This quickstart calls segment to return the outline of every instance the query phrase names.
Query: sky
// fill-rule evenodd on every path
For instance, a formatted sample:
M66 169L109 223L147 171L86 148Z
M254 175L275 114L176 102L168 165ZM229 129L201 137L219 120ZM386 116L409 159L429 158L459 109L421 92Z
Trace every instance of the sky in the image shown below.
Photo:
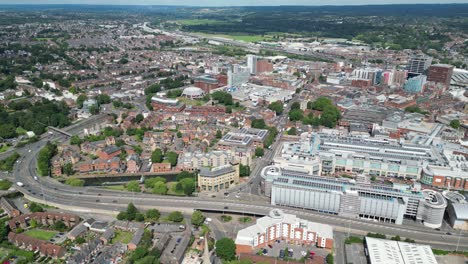
M258 6L293 5L359 5L382 4L411 4L434 3L440 4L449 3L468 3L468 0L0 0L0 4L91 4L130 5L179 5L202 6Z

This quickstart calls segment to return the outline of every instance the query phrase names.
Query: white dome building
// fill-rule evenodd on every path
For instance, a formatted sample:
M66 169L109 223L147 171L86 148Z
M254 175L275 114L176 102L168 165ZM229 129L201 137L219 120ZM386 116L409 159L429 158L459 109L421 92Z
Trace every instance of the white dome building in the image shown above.
M202 98L205 94L205 92L201 89L197 87L188 87L183 90L182 96L192 99L197 99Z

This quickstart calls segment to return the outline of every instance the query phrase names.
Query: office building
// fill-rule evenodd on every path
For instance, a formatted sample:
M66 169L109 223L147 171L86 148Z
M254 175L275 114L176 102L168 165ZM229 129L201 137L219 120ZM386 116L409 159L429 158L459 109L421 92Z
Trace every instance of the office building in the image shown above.
M230 187L239 183L239 163L231 163L233 164L212 168L208 167L204 167L200 168L198 175L198 186L200 191L211 191L215 192L226 189L230 188Z
M249 70L250 74L256 74L257 72L257 57L254 55L250 55L252 54L248 55L247 56L247 67Z
M367 256L370 264L437 264L437 261L432 251L430 246L418 244L397 241L367 237L366 236L365 241Z
M258 147L262 148L265 140L268 134L268 130L264 129L243 128L237 132L230 132L223 136L218 143L218 149L223 150L231 150L235 148L242 148L246 149L247 148L254 149Z
M405 82L404 86L404 90L408 93L416 94L417 93L421 93L423 90L424 86L426 83L427 77L424 75L418 75L418 76L410 78Z
M237 254L244 253L250 253L273 243L277 240L282 240L296 244L301 244L314 245L318 247L330 249L333 247L333 231L331 226L324 224L316 223L301 219L291 214L287 214L278 209L273 209L267 216L257 219L256 224L243 229L239 230L235 241Z
M443 196L448 200L447 212L448 222L454 229L458 229L468 231L468 203L465 196L457 192L447 191L443 191Z
M418 54L410 57L409 61L408 61L406 70L407 70L410 77L416 76L419 75L424 74L427 69L428 69L432 62L432 57L424 55L425 54Z
M263 59L261 60L257 60L256 69L256 74L266 73L268 72L272 72L273 70L273 65L270 61Z
M248 82L250 77L250 73L249 68L245 67L236 64L231 66L228 71L228 76L227 81L228 87L236 87Z
M448 87L450 84L451 79L453 74L454 66L445 64L434 64L436 65L431 65L429 68L427 81L434 82L442 84Z
M421 190L421 185L415 182L412 186L401 184L386 185L362 183L358 183L354 180L343 178L334 178L311 175L292 168L281 168L277 166L268 166L263 169L261 187L265 194L270 196L270 201L272 205L288 206L301 208L353 218L359 218L375 220L402 225L404 217L423 221L425 226L436 228L441 227L445 209L447 204L444 198L440 193L430 190Z

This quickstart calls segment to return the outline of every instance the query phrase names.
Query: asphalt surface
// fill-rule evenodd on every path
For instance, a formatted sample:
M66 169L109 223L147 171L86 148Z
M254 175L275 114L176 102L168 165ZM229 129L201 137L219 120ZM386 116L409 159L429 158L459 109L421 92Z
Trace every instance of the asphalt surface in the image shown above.
M446 230L439 231L427 228L421 225L398 225L357 219L353 219L296 208L273 206L255 194L260 178L258 171L265 165L269 163L272 156L266 156L258 163L249 182L244 185L243 191L251 192L252 200L239 200L232 195L228 197L185 197L159 196L151 194L132 193L89 187L71 187L60 183L51 178L37 176L36 169L36 157L41 148L49 141L66 141L66 136L55 133L44 137L39 141L16 150L22 156L17 163L10 178L16 182L20 181L25 185L21 188L15 184L15 188L26 195L41 200L46 204L52 203L56 206L79 212L88 213L95 212L99 210L116 212L121 210L131 202L144 209L156 207L160 209L190 211L195 209L202 210L216 210L220 212L228 212L232 213L266 215L273 208L280 208L287 213L295 214L301 218L316 222L332 225L336 231L360 235L364 235L369 232L386 234L390 236L398 235L405 238L410 238L425 244L429 244L438 248L454 250L458 243L460 250L468 250L468 234L453 233L449 235ZM101 121L98 119L85 121L64 130L72 134L80 133L85 126ZM252 188L244 188L252 183ZM280 145L279 141L274 144Z

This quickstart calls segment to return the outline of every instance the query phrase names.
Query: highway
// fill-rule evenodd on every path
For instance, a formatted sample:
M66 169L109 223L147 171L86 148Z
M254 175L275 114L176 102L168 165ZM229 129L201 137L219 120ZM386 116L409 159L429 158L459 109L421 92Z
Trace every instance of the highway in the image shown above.
M249 191L255 190L250 195L254 198L249 200L242 200L232 197L185 197L159 196L150 194L122 192L91 187L73 187L64 185L48 177L38 177L36 171L36 157L41 148L48 141L65 141L67 136L54 134L51 138L44 137L39 141L17 150L22 156L13 170L13 180L24 182L24 187L14 186L20 191L30 198L65 209L80 212L116 213L126 207L128 203L132 202L138 207L146 209L155 207L163 211L172 211L176 209L186 212L196 209L208 211L213 211L263 215L268 213L272 208L280 208L287 212L308 220L332 225L338 231L350 234L364 235L368 232L381 233L393 236L397 235L410 238L423 243L432 245L438 248L454 250L458 243L460 250L468 250L468 237L466 233L458 237L458 232L448 236L445 231L438 231L414 224L399 225L355 219L350 219L335 215L326 214L298 208L288 208L277 206L272 206L259 196L255 195L260 180L259 171L272 157L273 151L281 143L277 140L273 145L270 154L261 159L252 175L248 185L255 185ZM79 133L86 124L91 124L100 120L96 119L64 130L72 134ZM279 122L285 122L283 118Z

